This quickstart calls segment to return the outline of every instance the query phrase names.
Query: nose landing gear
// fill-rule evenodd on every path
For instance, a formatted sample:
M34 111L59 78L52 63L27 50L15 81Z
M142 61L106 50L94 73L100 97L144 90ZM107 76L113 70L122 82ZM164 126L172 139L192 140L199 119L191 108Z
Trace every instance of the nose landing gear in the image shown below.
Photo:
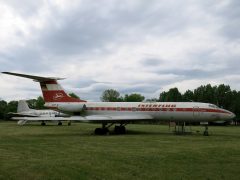
M208 125L205 125L205 129L203 135L205 136L209 136L208 129Z

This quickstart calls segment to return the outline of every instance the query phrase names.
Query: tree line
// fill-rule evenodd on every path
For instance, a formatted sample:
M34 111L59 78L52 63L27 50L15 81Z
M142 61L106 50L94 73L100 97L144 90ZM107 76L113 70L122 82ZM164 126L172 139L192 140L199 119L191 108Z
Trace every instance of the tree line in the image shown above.
M159 102L200 102L211 103L216 105L222 108L227 109L235 113L238 119L240 116L240 91L232 90L229 85L222 84L217 86L212 86L209 84L203 85L193 90L188 90L184 93L179 92L178 88L172 88L167 91L164 91L160 93L159 97L145 100L144 96L138 93L135 93L122 95L116 90L112 89L108 89L103 92L100 98L102 102L140 102L144 101ZM8 119L8 112L17 112L17 107L18 101L13 101L7 102L3 100L0 100L0 119ZM40 96L36 99L27 100L30 108L37 109L44 109L44 99ZM76 98L80 97L75 94L70 92L69 96Z
M185 93L181 94L177 88L173 88L166 92L162 92L159 97L159 101L164 102L171 102L169 101L176 102L181 102L179 101L186 102L200 102L211 103L217 105L218 107L226 109L231 111L235 113L238 119L240 116L240 91L232 90L231 89L229 85L225 85L223 84L216 86L211 86L210 84L206 84L208 85L201 86L197 88L192 91L188 89Z
M101 101L106 102L141 102L146 98L140 94L136 93L133 93L129 95L130 94L125 94L124 96L120 96L120 93L116 90L112 89L108 89L103 92L101 98L100 96Z
M161 92L158 98L146 99L146 101L153 102L200 102L211 103L217 105L218 107L226 109L231 111L235 113L238 119L239 117L240 119L240 91L232 90L231 89L229 85L219 84L221 85L215 86L210 85L212 84L208 84L206 85L202 85L199 87L193 90L188 90L184 93L179 92L178 88L172 88L167 91L165 91ZM101 97L101 100L107 102L118 102L116 101L125 102L140 102L142 101L146 98L140 94L133 94L122 96L121 97L118 91L111 89L104 91Z

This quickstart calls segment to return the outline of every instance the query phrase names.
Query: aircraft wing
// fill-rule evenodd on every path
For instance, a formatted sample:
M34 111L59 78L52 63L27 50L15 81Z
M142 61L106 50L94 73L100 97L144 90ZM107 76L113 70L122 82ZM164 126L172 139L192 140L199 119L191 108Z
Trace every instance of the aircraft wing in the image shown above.
M93 115L89 116L80 116L62 117L14 117L11 119L17 120L36 121L76 121L80 122L99 123L119 123L139 121L152 120L153 120L153 117L149 115L134 115L122 116L118 116L102 115L104 116L98 115Z

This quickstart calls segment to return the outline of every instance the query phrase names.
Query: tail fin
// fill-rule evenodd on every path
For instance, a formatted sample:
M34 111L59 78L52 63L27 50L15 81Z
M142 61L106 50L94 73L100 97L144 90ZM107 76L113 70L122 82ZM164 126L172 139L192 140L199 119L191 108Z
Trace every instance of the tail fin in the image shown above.
M26 78L32 79L35 81L40 83L41 88L44 99L44 100L46 103L55 102L86 102L86 101L79 99L70 97L61 86L62 85L58 84L57 80L62 80L63 78L50 77L46 77L36 76L24 74L15 73L7 72L2 72L2 73L11 75L18 76Z
M28 106L27 102L23 100L21 100L18 102L17 113L19 113L24 111L28 111L31 110Z
M58 84L57 80L52 80L50 81L44 81L40 82L40 84L42 91L45 102L87 102L76 98L74 98L70 97L65 91L60 84Z

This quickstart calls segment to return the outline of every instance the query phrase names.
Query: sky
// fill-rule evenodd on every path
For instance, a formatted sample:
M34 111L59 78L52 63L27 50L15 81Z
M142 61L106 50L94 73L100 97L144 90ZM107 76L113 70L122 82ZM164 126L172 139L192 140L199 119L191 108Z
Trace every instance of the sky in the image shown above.
M115 89L122 94L139 93L148 98L158 98L161 92L176 87L183 93L188 89L192 90L202 85L210 84L214 85L225 84L230 85L232 89L240 91L240 0L234 0L116 0L48 0L0 0L0 72L6 71L43 76L60 77L67 78L59 83L69 92L73 92L85 100L94 101L100 101L100 96L105 89ZM28 79L0 74L0 98L8 101L35 98L41 95L39 84Z

